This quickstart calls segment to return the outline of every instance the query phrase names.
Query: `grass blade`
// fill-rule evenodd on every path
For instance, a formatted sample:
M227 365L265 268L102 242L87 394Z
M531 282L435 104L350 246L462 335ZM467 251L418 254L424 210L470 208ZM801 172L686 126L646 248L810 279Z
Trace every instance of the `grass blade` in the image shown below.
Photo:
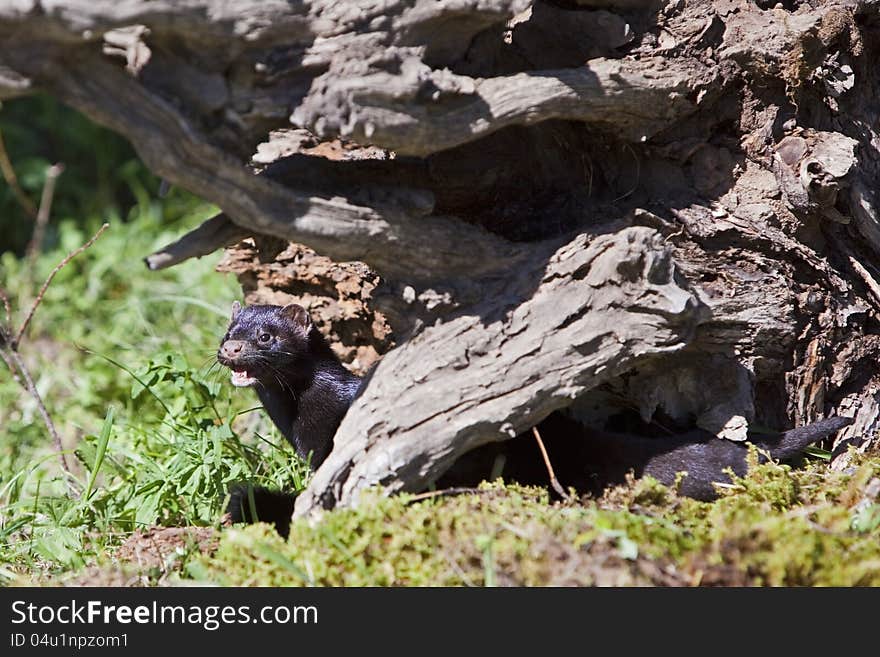
M98 441L94 465L91 470L84 497L88 499L93 489L95 481L104 459L114 419L114 410L111 405L107 412Z

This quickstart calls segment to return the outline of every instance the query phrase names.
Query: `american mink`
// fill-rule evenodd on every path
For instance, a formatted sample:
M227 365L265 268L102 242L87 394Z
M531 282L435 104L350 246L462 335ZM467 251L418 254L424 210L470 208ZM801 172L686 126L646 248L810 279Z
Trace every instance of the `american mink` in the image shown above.
M361 379L347 370L340 362L303 307L294 303L286 306L256 305L242 308L238 302L233 302L231 323L221 343L217 357L219 362L231 370L231 382L238 387L253 387L272 421L299 454L315 468L323 462L332 448L334 434L359 389ZM293 506L294 496L249 486L237 486L232 489L228 510L234 522L252 521L255 509L258 519L274 522L280 534L286 535Z
M683 495L706 502L718 497L713 482L730 483L729 476L723 471L729 468L739 477L747 473L748 444L718 438L709 432L697 429L676 434L651 437L627 433L615 433L588 428L560 412L552 414L538 426L558 479L565 487L572 486L579 492L600 495L608 486L624 483L630 470L637 477L649 475L666 485L673 485L677 472L687 472L678 491ZM441 486L472 485L493 471L506 479L529 485L547 486L550 482L532 433L527 433L505 442L485 445L465 455L437 483ZM749 441L778 461L800 457L805 448L852 423L852 418L832 417L802 427L771 435L753 435ZM759 451L759 462L767 459Z
M673 484L678 472L687 471L678 492L686 496L705 501L712 501L719 496L712 482L730 483L730 477L723 471L729 468L740 478L747 473L748 444L719 438L709 432L697 429L682 434L653 438L595 433L590 436L588 445L595 448L602 459L592 473L594 478L593 494L597 493L596 487L603 489L610 484L622 483L631 468L636 476L650 475L667 486ZM805 448L852 423L852 418L831 417L814 423L772 435L754 435L748 440L759 449L758 457L761 464L768 459L760 451L766 452L775 460L789 460L801 456Z

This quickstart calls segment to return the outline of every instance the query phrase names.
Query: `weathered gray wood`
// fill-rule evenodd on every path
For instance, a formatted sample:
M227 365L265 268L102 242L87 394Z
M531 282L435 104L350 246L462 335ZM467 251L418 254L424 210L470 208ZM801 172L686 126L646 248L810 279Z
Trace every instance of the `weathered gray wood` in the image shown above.
M30 80L18 73L4 66L0 65L0 100L10 99L19 96L26 95L35 91Z
M338 134L358 141L380 144L401 154L423 156L469 142L513 124L529 125L550 119L578 120L612 128L620 138L636 142L645 140L696 110L700 99L715 86L718 73L696 61L675 61L647 58L636 61L595 59L576 69L536 71L480 80L433 69L412 56L401 59L399 72L380 71L353 79L333 66L316 83L316 87L292 115L293 122L322 136Z
M176 185L215 200L242 228L306 243L338 260L363 260L380 271L417 278L446 271L448 275L469 270L478 273L508 261L517 250L503 240L453 218L410 216L397 207L393 196L382 206L371 208L350 204L344 198L326 199L280 185L266 177L256 176L226 153L205 141L203 135L168 103L132 84L123 72L93 56L89 65L70 67L59 58L45 79L62 99L131 138L141 156L155 172ZM127 87L129 95L118 92ZM412 210L407 200L405 210Z
M379 364L367 388L347 414L337 434L333 452L316 473L311 486L297 501L298 514L318 507L353 503L362 488L381 483L390 491L420 489L438 476L460 455L480 444L515 436L595 386L656 357L680 350L695 336L697 325L709 315L693 291L676 279L671 253L656 230L635 226L609 235L580 236L547 257L536 257L479 306L479 312L464 314L428 329L388 355Z
M338 260L362 260L391 277L475 276L515 258L516 249L451 217L423 217L430 208L414 207L411 194L388 194L367 207L340 197L328 200L313 195L311 190L283 187L253 176L235 156L256 141L254 132L273 116L277 126L288 117L277 110L301 97L297 116L325 132L344 116L358 117L358 99L408 89L410 105L398 105L396 116L413 115L412 131L395 119L355 121L358 133L377 144L419 154L438 151L513 124L528 124L555 117L604 122L625 129L633 140L643 138L694 109L714 76L695 61L663 67L659 61L596 61L582 70L565 70L479 80L442 72L430 73L416 57L437 40L435 26L444 25L446 43L455 36L457 47L443 46L449 57L465 48L476 31L508 19L527 5L519 0L474 3L467 13L455 2L412 2L397 8L399 15L366 38L356 31L369 16L381 17L384 3L349 13L335 2L318 3L310 9L282 2L232 4L205 1L182 2L57 2L45 13L29 11L30 3L0 3L0 33L7 45L0 54L0 61L21 75L28 75L89 116L127 136L154 171L173 184L213 200L242 228L305 243ZM342 106L329 98L319 77L308 90L308 78L288 88L285 77L273 85L270 66L242 48L257 41L268 61L282 36L286 46L304 47L303 61L316 74L329 67L333 84L353 91ZM128 74L100 46L102 36L132 24L144 26L127 36L148 44L149 53L124 58ZM184 38L200 53L205 72L196 76L193 66L163 45L171 38ZM209 134L182 108L166 99L170 93L198 112L224 115L224 121ZM424 87L436 85L445 107L455 106L459 98L472 101L463 109L437 114L431 94L424 96ZM366 66L365 54L382 42L397 44L388 53L389 61ZM216 78L236 55L253 64L250 73ZM395 75L383 68L402 65Z
M226 216L221 213L207 220L196 229L185 235L175 242L150 255L145 259L148 267L152 270L158 270L170 267L192 257L200 257L214 252L218 249L232 244L248 236L247 232L229 220Z

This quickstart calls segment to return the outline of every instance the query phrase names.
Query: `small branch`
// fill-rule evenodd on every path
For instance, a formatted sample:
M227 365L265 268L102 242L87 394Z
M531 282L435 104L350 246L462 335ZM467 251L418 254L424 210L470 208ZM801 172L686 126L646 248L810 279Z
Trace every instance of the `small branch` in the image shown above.
M27 256L33 269L35 260L39 252L43 242L45 231L50 215L57 180L64 169L63 165L59 164L49 166L46 172L46 178L41 197L39 209L36 216L34 230L30 241L27 247Z
M218 249L237 242L248 236L251 232L235 224L224 214L220 213L202 223L199 227L184 235L175 242L148 256L144 260L150 270L160 270L174 265L193 257L200 257L211 253Z
M876 305L880 308L880 285L871 274L857 259L846 243L828 230L828 235L838 251L842 252L846 256L847 260L852 268L865 284Z
M33 86L31 80L6 66L0 63L0 101L11 99L31 93L35 91Z
M13 349L17 348L32 318L44 295L55 275L75 257L93 244L109 225L105 222L95 235L82 246L67 255L53 270L49 275L40 290L21 326L15 337L12 345Z
M11 327L11 308L9 300L7 295L4 290L0 289L0 300L2 300L5 310L6 324Z
M9 158L1 132L0 133L0 169L4 178L9 186L20 205L31 218L36 219L38 214L37 209L31 200L20 186L12 164Z
M15 337L11 337L11 310L8 298L1 289L0 296L5 307L7 320L5 325L0 325L0 356L8 366L14 379L27 390L36 403L39 411L48 430L60 459L62 468L67 475L67 484L72 494L78 497L79 493L73 483L75 480L68 464L61 439L32 378L17 350L33 316L55 275L75 257L92 245L109 226L106 222L86 243L66 256L53 270L47 278L30 308ZM54 190L54 182L63 169L57 165L49 168L39 211L44 225L48 216ZM41 222L38 218L38 229Z
M426 492L410 496L406 503L412 503L437 497L454 496L465 494L478 494L497 491L468 487L453 487L450 488Z
M0 358L2 358L8 367L13 378L16 382L24 388L28 389L18 372L15 364L10 357L7 352L8 338L2 333L2 329L0 329Z
M537 427L533 427L532 430L543 458L553 489L566 501L571 501L572 497L567 493L556 477L556 476L544 444L538 431Z
M23 387L26 387L10 357L7 354L7 349L11 348L12 339L11 318L11 306L7 295L4 290L0 289L0 294L5 310L6 319L4 324L0 324L0 356L7 365L14 380Z
M4 361L8 357L16 367L18 371L24 379L25 386L35 401L45 424L52 438L55 448L58 452L62 467L67 474L72 478L72 473L68 465L66 457L63 450L63 445L60 437L31 376L20 356L13 349L4 350Z

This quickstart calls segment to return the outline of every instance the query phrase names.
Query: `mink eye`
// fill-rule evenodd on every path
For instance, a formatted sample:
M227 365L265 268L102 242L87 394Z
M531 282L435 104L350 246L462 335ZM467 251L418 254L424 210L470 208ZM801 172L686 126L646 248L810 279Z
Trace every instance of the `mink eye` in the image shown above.
M263 344L270 342L272 338L271 334L264 332L259 335L258 339L260 343L265 343Z

